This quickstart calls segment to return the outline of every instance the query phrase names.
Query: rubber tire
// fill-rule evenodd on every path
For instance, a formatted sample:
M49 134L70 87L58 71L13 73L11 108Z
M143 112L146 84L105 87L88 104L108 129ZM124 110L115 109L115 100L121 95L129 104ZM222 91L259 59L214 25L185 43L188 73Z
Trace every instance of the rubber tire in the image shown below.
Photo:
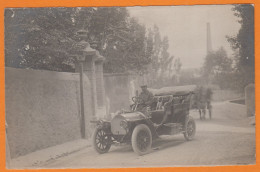
M185 127L184 125L185 129L184 127L185 132L184 130L184 136L187 141L189 141L193 140L196 132L196 126L195 122L193 118L189 116L188 120L185 122ZM187 129L188 125L191 121L192 124L194 129L193 128L193 132L192 136L189 136L187 132Z
M103 150L100 149L96 143L96 137L99 131L103 130L102 129L96 128L92 136L92 145L96 152L100 153L98 154L103 154L108 152L111 146L111 144L108 144L106 148ZM109 137L108 135L109 139L111 139L110 135Z
M135 153L139 155L143 155L149 153L151 149L152 141L152 135L150 130L148 126L144 124L140 124L136 126L133 131L131 140L132 144L132 147ZM147 132L147 133L149 137L148 140L149 138L149 143L146 148L145 151L140 150L139 148L137 138L138 140L138 134L141 132L139 131L143 131Z

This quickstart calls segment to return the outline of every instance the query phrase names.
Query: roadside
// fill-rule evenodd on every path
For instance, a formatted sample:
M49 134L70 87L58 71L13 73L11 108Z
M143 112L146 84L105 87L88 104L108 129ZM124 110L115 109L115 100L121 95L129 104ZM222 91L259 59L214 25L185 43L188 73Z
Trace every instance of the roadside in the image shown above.
M212 111L212 120L209 120L208 112L206 112L206 121L204 121L209 123L207 124L218 124L230 126L241 127L248 127L248 126L253 124L253 117L248 118L246 114L246 109L245 105L242 104L232 103L229 101L225 101L223 102L213 102L212 105L213 106ZM199 112L196 110L191 110L190 113L191 117L192 115L194 119L199 119ZM202 120L197 120L200 121Z
M186 142L182 134L171 136L162 136L153 143L153 149L150 153L143 156L137 156L133 151L131 145L112 146L108 153L100 155L94 151L91 147L87 148L65 157L54 160L41 167L49 169L70 168L70 169L87 168L107 168L152 167L161 167L208 166L231 165L244 165L255 164L255 126L248 124L248 119L243 114L246 106L227 102L213 103L214 111L214 115L212 120L200 120L197 110L191 111L191 116L193 116L196 121L197 131L194 140Z
M17 158L11 160L10 164L10 168L13 169L25 169L36 168L56 159L67 156L71 154L91 146L91 144L90 140L80 139L78 140L68 142L41 150L33 152L24 156L21 156Z
M233 133L233 135L239 134L252 135L255 131L255 127L250 124L250 119L245 116L245 106L240 104L236 104L226 101L224 102L219 102L213 103L213 116L212 120L207 119L204 121L199 120L199 114L197 110L191 110L189 115L193 116L196 121L198 134L201 133L205 133L207 135L211 133ZM20 169L38 168L47 166L53 162L62 160L62 159L71 157L75 156L79 153L88 151L90 151L84 148L89 148L91 145L91 141L89 140L80 139L45 149L34 152L27 155L12 159L11 164L11 168ZM199 136L199 134L197 139L203 137L202 141L208 139L208 142L216 142L215 139L210 137L209 135L207 139L204 135ZM168 137L174 140L179 137ZM164 144L167 145L167 138ZM231 134L227 134L228 138ZM183 138L179 139L183 141ZM197 145L198 147L201 145ZM242 140L238 141L241 142Z

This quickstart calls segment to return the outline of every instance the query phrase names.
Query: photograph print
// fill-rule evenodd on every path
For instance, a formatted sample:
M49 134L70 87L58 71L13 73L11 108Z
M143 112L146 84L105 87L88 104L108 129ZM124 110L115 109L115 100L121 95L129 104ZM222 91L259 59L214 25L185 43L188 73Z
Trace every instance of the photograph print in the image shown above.
M252 165L256 163L255 140L255 82L254 5L248 4L228 5L156 6L110 7L85 7L5 8L4 18L5 88L6 169L57 169L108 168L159 167L223 166L225 165Z

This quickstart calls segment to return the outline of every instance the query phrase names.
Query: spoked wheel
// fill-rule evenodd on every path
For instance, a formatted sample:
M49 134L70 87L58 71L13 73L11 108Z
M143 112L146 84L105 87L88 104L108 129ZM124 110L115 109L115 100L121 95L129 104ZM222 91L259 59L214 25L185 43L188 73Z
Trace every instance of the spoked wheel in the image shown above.
M145 124L141 124L137 126L136 126L132 134L132 145L134 152L138 154L139 155L143 155L147 153L151 150L152 140L152 135L150 129Z
M103 129L96 128L93 134L92 139L92 143L94 148L98 153L102 154L108 152L111 146L112 142L111 140L111 136L106 133Z
M189 117L185 124L184 132L184 136L187 141L189 141L193 139L195 135L196 131L196 125L194 119L191 117Z

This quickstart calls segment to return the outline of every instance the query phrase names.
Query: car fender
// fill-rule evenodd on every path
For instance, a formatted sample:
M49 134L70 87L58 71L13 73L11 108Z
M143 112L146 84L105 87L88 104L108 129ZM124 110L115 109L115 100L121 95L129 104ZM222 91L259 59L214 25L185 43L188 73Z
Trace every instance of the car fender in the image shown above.
M107 130L110 130L111 128L111 123L109 121L103 120L97 120L93 121L90 121L90 122L95 124L96 126L96 128Z

